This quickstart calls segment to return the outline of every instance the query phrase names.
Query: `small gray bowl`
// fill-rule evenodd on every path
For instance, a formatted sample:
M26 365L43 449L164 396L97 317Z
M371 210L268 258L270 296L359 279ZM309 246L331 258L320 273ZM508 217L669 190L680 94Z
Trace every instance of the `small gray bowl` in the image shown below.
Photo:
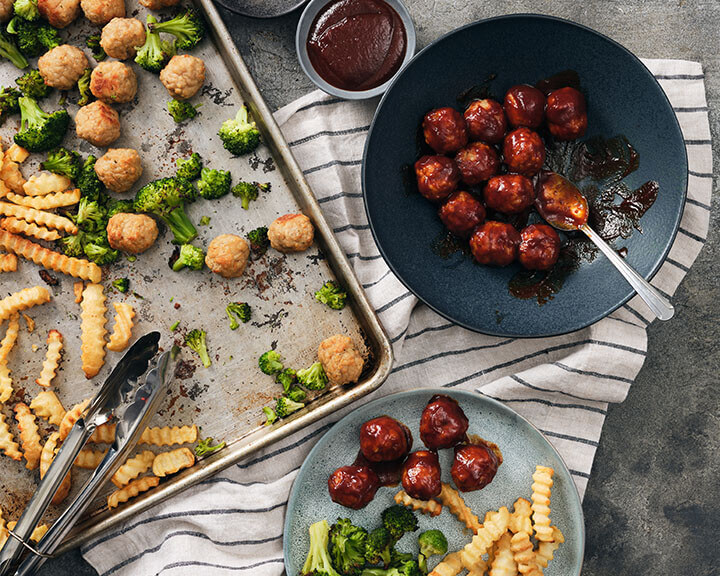
M296 33L296 49L300 65L308 77L321 89L327 93L347 100L359 100L371 98L383 94L392 82L413 57L416 45L416 33L411 17L403 3L399 0L383 0L395 10L400 17L406 30L407 49L401 66L395 74L384 83L374 88L362 91L351 91L338 88L325 81L315 70L309 58L306 46L311 27L318 13L333 0L310 0L300 18Z

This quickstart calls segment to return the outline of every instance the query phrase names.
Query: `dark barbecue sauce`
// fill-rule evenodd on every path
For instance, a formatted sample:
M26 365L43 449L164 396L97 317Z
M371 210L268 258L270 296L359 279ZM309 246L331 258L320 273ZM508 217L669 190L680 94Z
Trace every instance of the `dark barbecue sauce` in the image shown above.
M359 451L353 465L358 466L365 466L370 468L375 472L379 479L381 486L394 486L400 483L402 474L402 469L406 458L403 458L388 462L371 462L365 458L361 451Z
M351 91L363 91L379 86L391 78L401 66L407 49L406 31L400 17L394 9L381 0L341 0L328 3L317 15L311 27L306 45L309 58L314 69L326 82L340 89Z

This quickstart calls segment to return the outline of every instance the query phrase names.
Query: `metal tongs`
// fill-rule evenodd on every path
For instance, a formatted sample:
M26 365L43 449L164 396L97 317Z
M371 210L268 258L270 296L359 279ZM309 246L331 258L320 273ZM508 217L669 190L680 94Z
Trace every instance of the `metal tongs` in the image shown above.
M159 402L165 395L166 375L174 356L166 351L159 358L154 368L148 372L150 362L157 353L160 335L157 331L139 338L114 369L90 404L85 415L75 423L14 529L0 552L0 576L11 575L12 566L26 548L31 553L15 573L16 576L32 574L56 549L94 498L136 445L148 421L156 411ZM29 542L29 537L49 506L52 499L79 453L99 425L116 421L115 441L98 467L85 483L77 496L55 522L34 548Z

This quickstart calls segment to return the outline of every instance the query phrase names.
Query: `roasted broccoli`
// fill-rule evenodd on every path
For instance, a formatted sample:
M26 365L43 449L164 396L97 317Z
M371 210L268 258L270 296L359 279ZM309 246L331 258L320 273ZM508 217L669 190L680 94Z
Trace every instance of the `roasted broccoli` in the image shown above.
M200 270L203 268L205 255L204 251L200 248L190 244L185 244L180 247L178 257L174 262L172 266L173 271L177 272L187 267L193 270Z
M47 160L41 163L40 168L57 174L64 175L74 182L78 179L81 171L81 161L80 156L77 152L68 150L62 147L54 150L48 153Z
M45 84L44 80L38 70L30 70L20 77L15 80L15 81L23 95L38 100L44 98L50 93L51 87Z
M20 69L26 68L29 64L26 58L20 51L14 41L0 30L0 57L7 59L16 67Z
M176 173L176 177L182 179L189 181L197 180L200 176L202 168L202 160L199 154L193 152L190 157L185 159L179 158L176 161L177 170Z
M86 105L90 103L92 99L92 93L90 89L90 83L92 70L89 68L87 68L79 79L77 85L80 96L76 104L81 107Z
M171 34L176 38L175 44L177 49L186 50L190 50L196 46L203 38L205 33L205 28L202 18L197 11L192 8L188 8L184 12L169 20L158 23L148 21L148 26L151 31L157 33L159 32Z
M173 99L168 102L167 108L169 113L177 124L186 120L194 118L198 113L197 110L201 105L193 106L190 102Z
M38 19L40 15L37 3L37 0L14 0L13 7L14 15L29 21L34 21Z
M89 36L86 40L86 44L87 48L91 50L94 59L98 62L100 62L106 59L107 55L104 50L100 44L101 35L97 34Z
M310 390L320 390L324 389L328 381L328 379L320 362L316 362L309 367L309 368L297 371L298 381L306 388Z
M347 518L338 518L331 528L329 534L329 550L333 566L342 574L346 576L353 576L359 573L365 565L365 551L368 534L364 528L356 526Z
M205 215L201 217L198 223L201 226L207 226L210 224L211 220L207 215Z
M44 112L33 98L23 97L18 98L21 114L21 129L13 136L16 143L31 152L44 152L60 146L69 125L70 117L66 110L62 109L49 114Z
M292 386L284 395L288 398L296 402L304 402L307 396L306 392L298 386Z
M150 26L158 21L151 15L147 15L147 21L148 27L146 31L146 39L144 45L137 50L135 62L144 69L151 72L159 73L176 52L174 42L165 41L161 39L159 33L152 31Z
M417 561L413 559L410 559L389 568L390 569L368 568L361 572L360 576L423 576Z
M112 287L118 291L122 293L127 293L129 289L130 282L128 278L120 278L112 281Z
M195 198L195 190L191 183L183 179L169 178L163 178L148 183L137 192L134 203L134 207L137 212L154 214L163 220L170 228L174 235L174 242L181 245L190 243L197 235L197 230L185 213L184 206L185 202L192 202Z
M89 155L84 162L76 183L78 189L80 189L81 195L89 200L99 200L102 196L105 187L99 179L95 170L95 165L97 158L93 155Z
M253 151L258 147L260 140L260 133L254 122L249 122L247 106L243 105L238 112L235 118L226 120L221 126L218 134L222 142L224 147L234 155L241 155L249 153Z
M14 17L7 26L7 32L16 36L17 41L17 45L21 53L28 57L35 57L55 47L60 45L60 37L57 30L50 25L44 22L31 22L18 17Z
M105 228L107 221L107 213L105 208L96 200L90 200L86 197L81 197L78 206L77 213L75 217L75 223L81 228L87 231L97 230Z
M242 181L232 188L232 192L235 197L241 198L241 206L246 210L249 208L250 202L257 199L261 190L264 191L269 190L270 184L268 183L264 184L245 182Z
M257 256L262 256L267 250L269 246L268 231L267 227L259 227L249 232L247 235L252 252Z
M211 454L225 447L227 443L223 441L213 446L213 437L208 437L198 442L198 443L194 450L196 457L203 457Z
M134 208L132 200L121 200L111 199L107 204L107 218L108 220L117 214L122 213L134 213Z
M277 415L273 409L269 407L263 407L263 412L265 413L266 417L265 425L270 425L274 423L277 419Z
M83 249L84 239L84 232L80 231L77 233L79 234L66 236L60 239L59 243L62 248L65 255L69 257L84 258L85 254Z
M420 551L418 558L418 563L419 567L423 573L427 574L427 559L434 555L443 555L447 553L448 547L448 543L446 537L440 530L434 529L430 529L420 534L418 538L418 543Z
M293 413L303 408L304 404L300 402L296 402L285 396L282 396L277 400L275 409L276 413L279 418L283 418L288 416Z
M335 310L342 310L345 306L347 297L347 293L333 281L328 281L323 284L320 290L315 292L315 296L316 300Z
M16 113L20 110L18 100L21 94L18 90L12 87L3 87L0 91L0 126L6 120L8 116Z
M273 350L271 350L262 354L258 360L258 364L262 372L269 375L272 375L282 370L283 366L281 359L280 354Z
M250 319L251 315L251 308L247 303L239 302L232 302L226 306L226 313L230 320L230 330L236 330L239 326L238 320L243 323L247 323Z
M100 244L93 242L84 243L83 249L86 257L91 261L100 266L103 266L114 262L119 258L119 253L117 250L113 250L109 245Z
M391 552L395 543L391 536L389 531L384 527L380 527L370 532L367 538L366 543L365 560L370 564L382 564L386 567L389 567L391 560Z
M309 526L310 546L307 558L301 571L301 576L340 576L333 566L328 547L330 526L326 520L322 520Z
M297 375L295 370L290 368L285 368L276 374L276 382L282 385L284 392L288 392L294 383L295 384L297 381Z
M197 183L198 192L201 197L210 200L217 199L224 196L230 192L231 178L230 172L221 170L211 169L206 167L202 169L200 179Z
M205 368L211 367L211 361L206 344L206 331L198 329L193 329L185 336L185 344L197 353L201 360Z
M382 513L383 526L388 530L392 538L396 541L400 539L406 532L414 532L418 526L418 522L414 512L402 505L396 504L385 509Z

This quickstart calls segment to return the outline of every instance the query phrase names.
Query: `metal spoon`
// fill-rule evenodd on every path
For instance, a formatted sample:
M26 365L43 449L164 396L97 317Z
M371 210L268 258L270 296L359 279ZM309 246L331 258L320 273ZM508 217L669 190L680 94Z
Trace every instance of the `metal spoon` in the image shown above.
M674 314L674 307L661 293L639 274L604 240L587 224L589 209L587 200L574 184L557 173L551 172L542 172L538 178L537 184L536 207L541 216L552 226L561 230L581 230L599 248L635 290L659 320L670 320Z

